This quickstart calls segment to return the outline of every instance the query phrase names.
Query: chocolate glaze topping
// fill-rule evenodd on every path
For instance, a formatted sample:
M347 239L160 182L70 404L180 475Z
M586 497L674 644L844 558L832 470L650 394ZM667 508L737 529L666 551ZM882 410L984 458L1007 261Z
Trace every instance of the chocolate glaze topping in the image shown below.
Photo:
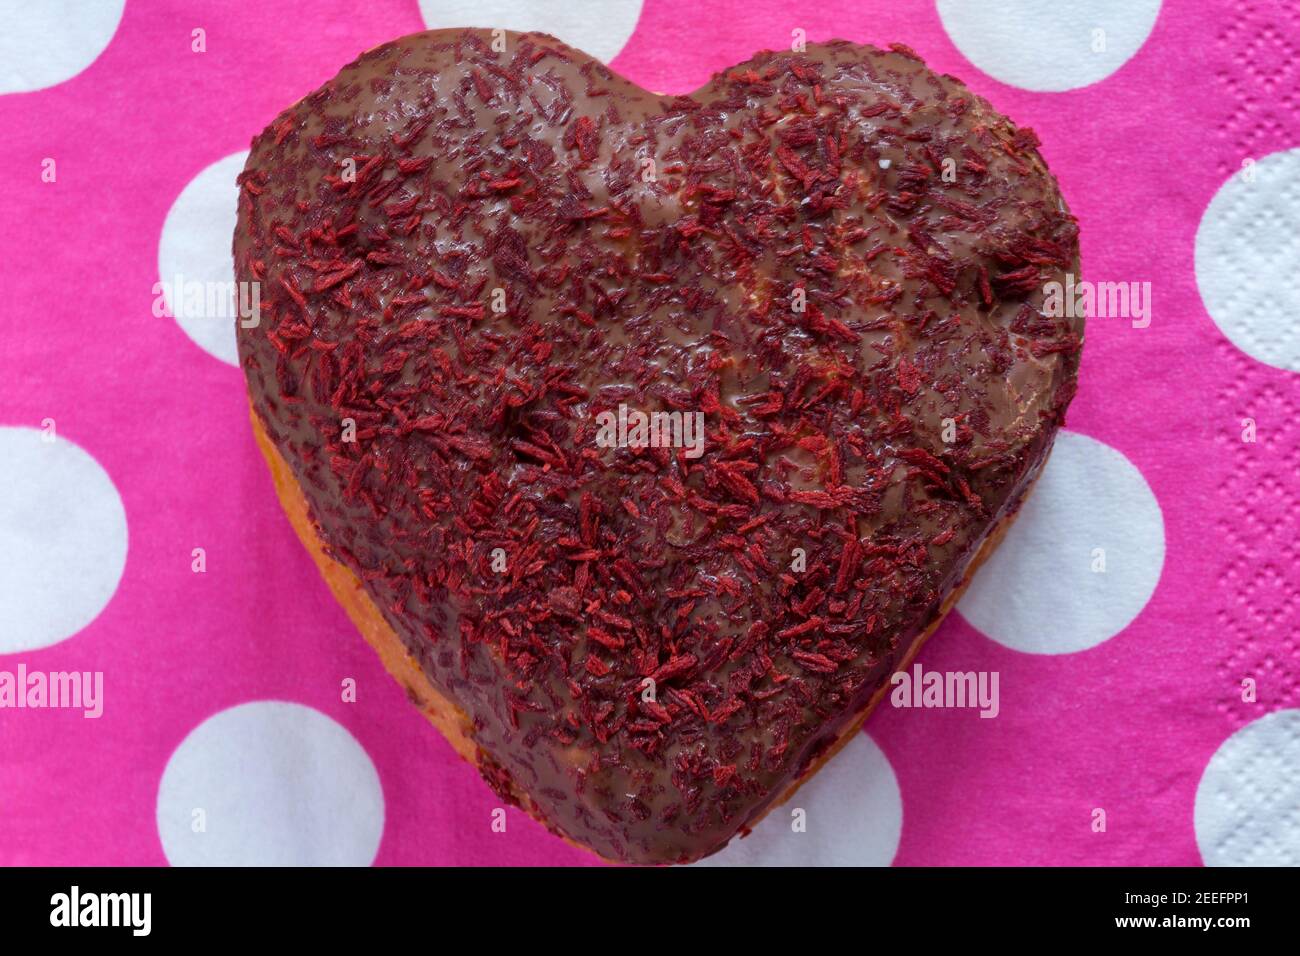
M357 575L432 682L470 717L484 775L504 798L524 801L548 826L614 860L682 862L713 852L754 819L831 744L883 683L1042 463L1074 391L1083 322L1044 315L1044 283L1078 272L1077 230L1028 130L1018 128L953 78L932 74L912 51L830 42L796 53L761 53L686 97L653 96L547 35L462 30L419 33L369 51L256 137L241 185L234 253L238 280L261 283L262 323L238 334L253 407L300 483L323 541ZM601 446L596 415L618 409L704 413L704 455L678 448Z

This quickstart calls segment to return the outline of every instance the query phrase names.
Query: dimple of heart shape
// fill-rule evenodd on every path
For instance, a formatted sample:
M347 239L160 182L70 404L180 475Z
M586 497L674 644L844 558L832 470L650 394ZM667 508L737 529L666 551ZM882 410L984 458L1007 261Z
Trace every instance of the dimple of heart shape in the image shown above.
M854 731L996 541L1044 462L1075 389L1083 319L1045 315L1043 285L1079 273L1077 229L1028 129L1018 128L954 78L934 75L909 48L878 49L839 41L753 57L689 96L654 96L547 35L466 30L419 33L369 51L256 137L241 183L234 251L237 280L261 284L261 322L237 330L255 426L285 508L339 600L412 697L502 797L519 803L555 832L612 860L648 863L694 861L750 827ZM599 422L630 414L702 416L699 453L667 441L597 441Z

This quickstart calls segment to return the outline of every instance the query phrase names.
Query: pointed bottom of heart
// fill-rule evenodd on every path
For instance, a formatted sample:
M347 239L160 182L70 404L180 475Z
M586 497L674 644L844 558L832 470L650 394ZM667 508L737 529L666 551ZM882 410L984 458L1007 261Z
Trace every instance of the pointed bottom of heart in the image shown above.
M307 502L290 469L270 439L255 412L251 415L255 439L270 469L279 500L294 529L334 595L367 642L375 649L388 672L405 690L409 699L419 708L462 758L482 771L486 756L471 737L471 722L462 709L435 687L367 594L359 578L352 571L329 555L309 516ZM927 638L934 633L960 598L979 566L996 550L1051 452L1028 481L1014 508L999 520L967 567L960 584L945 599L938 615L913 641L896 670L907 670ZM776 799L736 834L745 837L767 814L790 799L800 787L853 738L891 687L885 680L862 711L829 747ZM527 793L515 789L509 794L529 814L553 831L544 814ZM565 841L590 853L592 849L559 832Z

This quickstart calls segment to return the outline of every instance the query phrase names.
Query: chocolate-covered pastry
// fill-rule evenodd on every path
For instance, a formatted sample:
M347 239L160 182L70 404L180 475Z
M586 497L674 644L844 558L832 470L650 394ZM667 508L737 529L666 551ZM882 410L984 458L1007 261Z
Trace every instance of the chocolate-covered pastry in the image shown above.
M1040 469L1075 389L1083 321L1044 314L1044 284L1079 272L1077 230L1029 130L1018 128L955 79L933 74L912 51L835 42L753 57L689 96L654 96L547 35L448 29L413 35L372 50L276 119L254 142L240 185L235 277L260 283L261 323L238 332L256 427L289 514L340 599L410 693L504 799L519 802L551 829L613 861L680 862L713 852L770 808L851 732L952 602Z

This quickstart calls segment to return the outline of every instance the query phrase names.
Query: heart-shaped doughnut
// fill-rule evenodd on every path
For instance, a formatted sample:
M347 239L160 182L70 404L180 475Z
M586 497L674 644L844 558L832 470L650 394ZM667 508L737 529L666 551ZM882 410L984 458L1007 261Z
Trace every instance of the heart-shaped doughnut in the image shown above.
M547 35L457 29L416 34L369 51L256 137L240 186L235 277L260 284L261 321L238 330L256 430L288 513L339 599L409 693L497 791L558 833L614 861L683 862L714 852L796 786L852 732L949 607L1038 474L1075 389L1083 321L1045 309L1045 284L1078 274L1077 227L1036 149L1037 139L901 45L886 51L839 41L753 57L689 96L652 95Z

